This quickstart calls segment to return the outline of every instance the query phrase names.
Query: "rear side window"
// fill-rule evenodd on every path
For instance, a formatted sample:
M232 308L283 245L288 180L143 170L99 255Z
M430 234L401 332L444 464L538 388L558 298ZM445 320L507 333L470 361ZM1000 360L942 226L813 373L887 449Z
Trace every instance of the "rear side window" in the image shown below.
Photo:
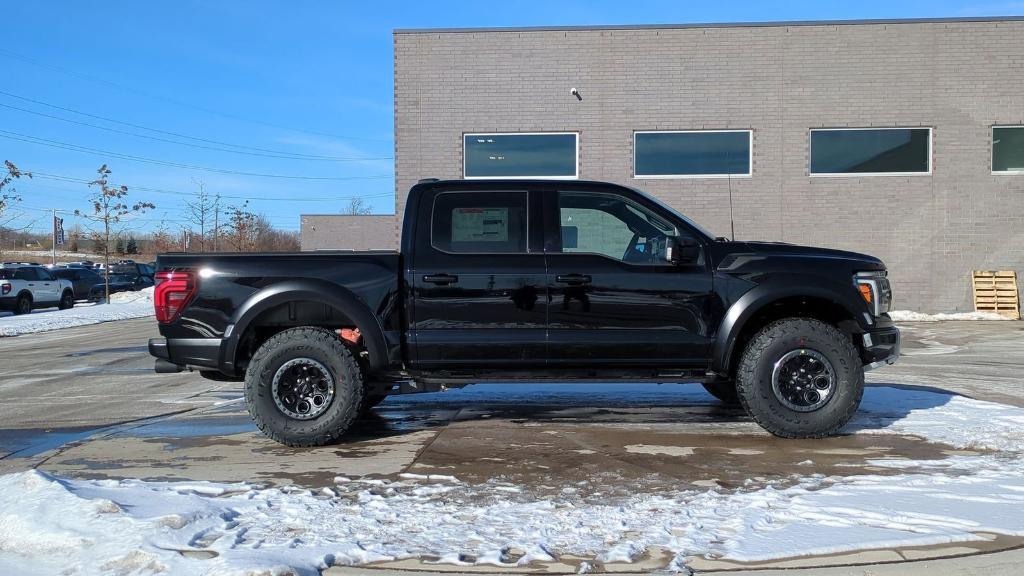
M9 269L0 269L0 280L9 280L15 278L15 270Z
M432 217L432 246L438 250L457 253L526 253L527 223L526 218L527 192L478 192L464 193L450 192L439 194L435 199Z
M14 275L14 279L21 280L29 281L33 281L37 279L34 268L17 268Z

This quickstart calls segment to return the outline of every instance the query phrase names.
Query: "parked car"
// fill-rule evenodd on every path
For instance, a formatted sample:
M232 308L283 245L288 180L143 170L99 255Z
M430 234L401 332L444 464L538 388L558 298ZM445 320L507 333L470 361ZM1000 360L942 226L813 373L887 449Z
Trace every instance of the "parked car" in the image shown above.
M767 431L786 438L817 438L833 434L849 421L861 401L865 371L895 362L900 352L900 333L887 314L892 300L885 264L875 257L846 251L718 238L652 197L621 185L586 181L434 180L414 185L408 197L399 252L384 251L275 254L163 254L158 257L155 309L161 337L148 341L159 373L198 367L206 377L243 379L248 410L260 429L272 439L293 446L323 445L343 435L358 414L393 392L433 390L479 382L555 381L700 382L721 401L740 405Z
M72 308L74 304L74 295L72 283L68 280L55 278L45 267L32 264L18 264L6 263L0 266L0 310L12 311L16 314L28 314L34 309L58 306L61 310Z
M138 274L128 273L115 273L111 272L109 276L109 293L113 294L118 292L137 291L154 285L154 281L152 277ZM102 272L99 276L99 282L90 289L88 299L93 302L97 302L105 299L105 284Z
M89 299L92 288L98 283L103 283L103 276L92 269L88 268L72 266L50 270L51 274L57 278L68 280L72 283L75 300Z
M111 273L124 274L132 274L153 277L155 273L155 270L147 264L138 263L128 260L123 260L111 265Z

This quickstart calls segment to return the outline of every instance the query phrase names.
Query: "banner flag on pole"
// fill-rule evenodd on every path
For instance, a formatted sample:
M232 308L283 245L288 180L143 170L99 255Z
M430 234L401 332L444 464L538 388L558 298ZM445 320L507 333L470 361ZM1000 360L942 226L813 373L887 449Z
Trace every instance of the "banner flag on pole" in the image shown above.
M63 246L65 243L65 234L63 226L63 218L57 218L55 215L54 220L54 234L55 244L58 246Z

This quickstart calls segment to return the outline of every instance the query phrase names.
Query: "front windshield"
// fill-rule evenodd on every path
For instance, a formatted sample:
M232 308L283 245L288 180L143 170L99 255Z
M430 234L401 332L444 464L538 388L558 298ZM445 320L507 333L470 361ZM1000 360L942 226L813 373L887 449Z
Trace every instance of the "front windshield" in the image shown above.
M693 221L670 206L669 206L654 196L636 188L628 187L633 191L642 195L658 206L674 215L705 236L710 240L716 238L715 234L703 227Z

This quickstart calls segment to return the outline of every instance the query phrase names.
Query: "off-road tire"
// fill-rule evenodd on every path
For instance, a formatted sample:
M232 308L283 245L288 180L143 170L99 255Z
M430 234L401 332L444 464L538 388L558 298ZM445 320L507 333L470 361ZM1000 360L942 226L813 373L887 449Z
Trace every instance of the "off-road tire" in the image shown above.
M323 446L337 441L347 430L358 415L364 392L363 375L352 351L330 330L313 327L299 327L285 330L271 337L258 348L246 372L245 383L245 399L251 417L262 432L275 441L293 447ZM330 373L334 381L334 393L329 407L321 414L309 420L300 420L287 415L279 409L273 397L272 388L274 375L283 364L295 358L310 358L322 364Z
M17 298L13 314L20 315L31 313L32 309L32 297L26 294L22 294Z
M863 394L864 380L863 367L856 348L848 337L835 327L815 319L791 318L777 321L765 327L750 340L743 352L736 374L737 391L741 404L750 416L763 428L774 435L785 438L820 438L834 434L850 420L858 408ZM835 388L828 402L813 412L799 412L784 405L773 392L772 379L774 364L788 352L804 348L814 350L821 354L831 363L836 377Z
M62 294L61 298L57 307L61 310L69 309L74 307L74 298L72 290L65 290Z
M737 391L735 382L730 380L715 381L703 383L703 386L706 391L725 405L730 406L739 406L740 402Z

